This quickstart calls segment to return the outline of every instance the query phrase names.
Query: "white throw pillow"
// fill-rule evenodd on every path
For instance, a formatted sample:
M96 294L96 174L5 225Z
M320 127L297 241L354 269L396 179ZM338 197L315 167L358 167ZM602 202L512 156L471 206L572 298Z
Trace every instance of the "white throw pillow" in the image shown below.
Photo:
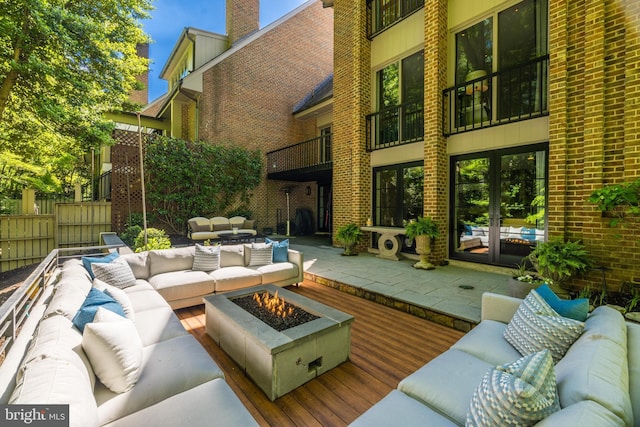
M561 316L546 303L546 301L533 289L523 301L504 331L504 338L517 350L524 356L549 348L555 364L561 359L569 348L583 332L585 323Z
M90 361L97 376L103 384L113 392L120 393L130 390L136 383L141 373L142 357L142 343L134 324L129 320L99 307L93 322L86 324L83 335L82 346Z
M135 316L133 307L128 295L121 289L114 286L108 284L96 278L93 282L93 286L109 295L121 305L125 314L127 318L134 322L135 322Z
M123 289L132 286L136 285L136 280L132 270L128 263L124 259L118 258L110 263L96 263L92 264L92 269L95 277L110 285Z

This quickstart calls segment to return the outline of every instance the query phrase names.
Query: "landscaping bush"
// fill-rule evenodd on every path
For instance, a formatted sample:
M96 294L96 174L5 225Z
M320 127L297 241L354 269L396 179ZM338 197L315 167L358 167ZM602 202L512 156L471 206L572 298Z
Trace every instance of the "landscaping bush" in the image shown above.
M169 238L166 234L164 230L153 228L147 228L147 244L145 247L144 238L144 230L139 233L134 242L134 249L136 253L141 252L146 250L165 249L171 248L171 242Z

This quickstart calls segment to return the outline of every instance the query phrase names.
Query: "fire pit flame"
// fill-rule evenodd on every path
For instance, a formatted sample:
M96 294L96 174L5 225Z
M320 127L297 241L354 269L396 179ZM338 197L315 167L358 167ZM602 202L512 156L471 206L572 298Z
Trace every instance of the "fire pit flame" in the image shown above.
M273 297L266 291L261 297L257 292L253 295L253 299L257 304L259 308L264 308L279 317L284 318L292 315L294 311L294 307L289 304L285 302L284 298L279 298L277 290L273 296Z

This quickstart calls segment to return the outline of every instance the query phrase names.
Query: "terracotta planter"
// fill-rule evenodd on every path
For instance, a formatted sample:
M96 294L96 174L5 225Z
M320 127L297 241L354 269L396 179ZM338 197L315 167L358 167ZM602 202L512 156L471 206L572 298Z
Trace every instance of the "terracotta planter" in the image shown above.
M416 243L416 251L420 256L420 261L413 265L414 268L419 268L429 270L435 269L435 266L429 262L428 258L431 252L431 245L430 247L431 239L428 235L420 235L415 237Z

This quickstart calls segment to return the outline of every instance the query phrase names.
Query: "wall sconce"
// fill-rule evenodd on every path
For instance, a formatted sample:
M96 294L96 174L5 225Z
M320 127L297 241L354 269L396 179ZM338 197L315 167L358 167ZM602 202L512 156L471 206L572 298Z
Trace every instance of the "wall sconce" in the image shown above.
M310 196L311 194L311 188L310 186L306 186L306 187L305 191L307 196Z

